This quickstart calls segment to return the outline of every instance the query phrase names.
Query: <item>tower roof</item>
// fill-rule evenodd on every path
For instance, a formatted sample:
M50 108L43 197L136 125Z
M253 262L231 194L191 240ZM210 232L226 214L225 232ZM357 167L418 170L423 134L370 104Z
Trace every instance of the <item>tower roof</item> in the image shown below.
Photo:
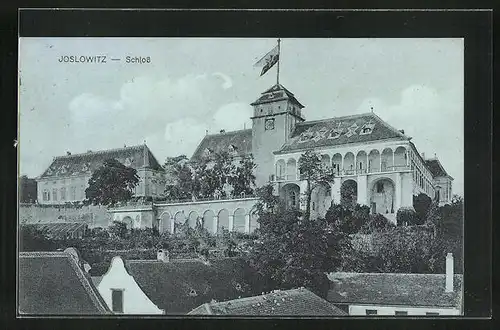
M292 93L281 84L275 84L275 85L263 92L259 98L251 104L252 106L267 103L273 102L281 100L290 100L301 108L305 108L295 97L293 93Z

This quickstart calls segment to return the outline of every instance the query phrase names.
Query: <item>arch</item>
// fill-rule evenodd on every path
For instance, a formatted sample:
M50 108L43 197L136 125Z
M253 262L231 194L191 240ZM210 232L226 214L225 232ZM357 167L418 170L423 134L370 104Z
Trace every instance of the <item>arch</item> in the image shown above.
M280 198L285 204L287 208L295 208L295 209L299 208L300 187L296 184L292 183L289 183L280 188Z
M330 184L326 183L321 183L315 187L312 191L311 196L311 219L322 218L324 217L327 211L330 207L332 202L332 193Z
M372 149L374 150L371 150L368 156L368 165L367 163L368 171L369 173L380 172L380 154L378 150L376 149Z
M216 232L217 227L215 214L214 211L210 210L206 210L203 215L203 228L207 229L208 231L212 233Z
M359 151L356 156L356 172L359 173L366 173L367 171L368 157L365 151Z
M398 146L394 152L394 166L395 170L402 169L406 167L407 161L407 151L405 147L401 146Z
M140 215L136 215L134 224L134 228L141 228L141 217Z
M250 212L249 214L250 218L249 228L249 232L252 233L257 229L259 228L258 217L257 209L255 208L253 208Z
M345 154L343 162L343 167L344 173L348 175L353 174L354 174L355 164L355 158L353 153L351 152L349 152Z
M350 208L354 208L354 207L357 203L357 183L355 180L349 179L344 181L341 185L340 191L341 193L341 204Z
M172 220L171 216L169 212L163 212L160 216L159 228L158 229L160 233L168 232L172 232Z
M199 217L198 213L195 211L191 211L189 214L188 219L188 223L190 228L195 228Z
M393 169L393 152L391 148L386 148L382 151L381 158L381 172L392 171Z
M221 209L218 214L218 221L217 228L217 232L222 232L222 230L223 228L229 230L229 213L227 209Z
M281 180L285 179L285 173L286 165L284 160L282 159L281 159L276 162L276 178L277 180Z
M286 179L289 180L296 180L297 172L297 163L295 159L293 158L289 158L286 165Z
M241 232L245 232L246 213L244 209L242 208L238 208L234 211L233 216L233 231Z
M391 179L383 177L378 179L373 182L370 192L370 209L372 214L378 213L383 214L391 214L395 213L395 184Z
M175 227L182 226L186 221L186 217L184 213L184 211L179 211L175 213L174 218L174 232L176 231Z
M330 165L330 156L327 154L322 154L321 157L321 162L324 167L329 167Z
M130 216L126 216L122 218L122 222L126 224L127 229L129 229L133 228L133 220Z
M337 153L333 155L332 160L332 166L334 169L334 173L337 175L339 175L342 168L342 155L339 153Z

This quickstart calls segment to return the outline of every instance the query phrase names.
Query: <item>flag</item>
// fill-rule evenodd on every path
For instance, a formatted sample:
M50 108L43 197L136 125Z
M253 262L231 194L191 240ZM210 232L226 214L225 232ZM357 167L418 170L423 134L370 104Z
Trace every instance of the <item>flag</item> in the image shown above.
M276 46L257 62L254 66L259 67L263 67L260 76L264 75L267 71L277 63L279 59L279 46Z

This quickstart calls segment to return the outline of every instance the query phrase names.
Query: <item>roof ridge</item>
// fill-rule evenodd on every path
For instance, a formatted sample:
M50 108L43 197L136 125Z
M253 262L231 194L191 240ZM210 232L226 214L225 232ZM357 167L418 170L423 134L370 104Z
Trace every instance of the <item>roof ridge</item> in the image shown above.
M230 131L226 131L223 133L219 133L207 134L204 136L213 136L224 135L240 133L246 131L252 131L252 129L250 128L248 129L242 129Z
M96 150L98 151L85 152L74 154L58 156L55 156L54 159L62 159L78 157L86 155L102 154L112 152L121 151L123 150L138 149L146 147L150 152L150 150L145 143L140 145L129 146L118 148L106 149Z
M314 120L301 122L296 124L296 126L301 126L313 123L316 123L329 121L343 119L349 119L361 117L368 115L370 115L373 113L359 113L361 114L357 114L341 116L327 118Z

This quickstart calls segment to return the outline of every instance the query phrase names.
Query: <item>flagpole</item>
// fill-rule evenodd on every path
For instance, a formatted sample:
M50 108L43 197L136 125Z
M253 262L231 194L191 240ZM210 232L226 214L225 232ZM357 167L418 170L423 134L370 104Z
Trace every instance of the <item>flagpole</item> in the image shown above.
M278 39L278 53L277 70L277 84L279 84L279 80L280 64L280 43L281 41L279 37Z

